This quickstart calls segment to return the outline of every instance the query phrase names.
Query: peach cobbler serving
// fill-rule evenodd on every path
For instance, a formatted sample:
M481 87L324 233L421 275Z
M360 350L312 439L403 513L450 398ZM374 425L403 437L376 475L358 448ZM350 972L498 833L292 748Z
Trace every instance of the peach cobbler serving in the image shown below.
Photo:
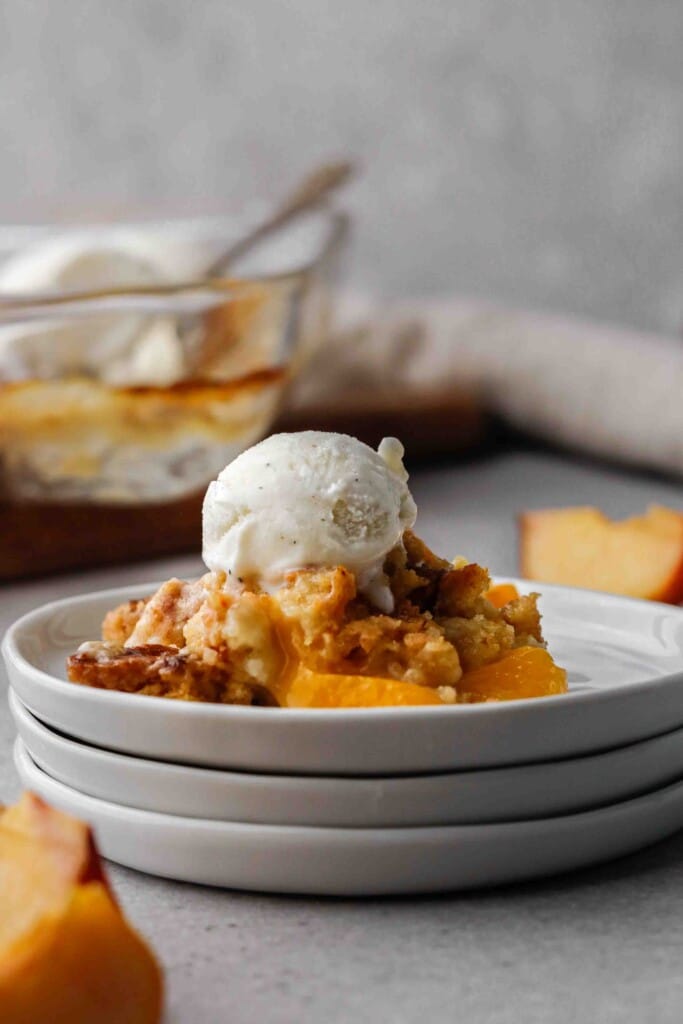
M402 462L403 448L396 439L385 439L376 452L352 437L306 431L272 436L236 458L209 487L204 504L204 559L210 571L195 583L172 579L151 596L113 609L104 619L101 640L85 643L68 660L68 676L73 682L101 688L198 701L289 707L343 707L466 703L551 695L566 692L566 673L555 664L545 648L535 594L520 596L510 584L492 588L487 570L462 558L451 562L438 557L411 531L417 515Z

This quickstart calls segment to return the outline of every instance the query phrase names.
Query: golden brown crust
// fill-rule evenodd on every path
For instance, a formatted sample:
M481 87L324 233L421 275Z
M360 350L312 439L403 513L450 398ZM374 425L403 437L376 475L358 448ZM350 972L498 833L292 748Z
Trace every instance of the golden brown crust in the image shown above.
M459 568L450 568L440 579L434 613L437 618L471 618L478 615L497 618L497 610L491 611L492 607L484 596L492 584L487 569L472 562Z
M514 628L503 621L492 621L483 615L479 614L471 617L457 617L441 620L440 624L446 638L458 651L463 670L468 671L497 660L516 646Z
M133 629L124 640L127 645L133 647L152 644L182 648L185 644L183 630L186 623L199 607L204 597L203 579L191 584L174 578L164 583L154 595L146 601L137 618Z
M346 569L295 573L277 598L289 626L288 632L299 661L315 671L387 677L429 686L455 685L462 674L457 651L446 641L440 628L430 617L404 599L399 615L379 615L357 598L354 578Z
M510 602L501 609L503 619L514 628L517 641L516 646L525 645L544 645L541 627L541 617L537 604L540 595L535 593L524 595Z
M403 544L406 554L407 562L420 572L424 573L449 571L453 566L449 561L438 556L418 537L410 530L406 530L403 536Z
M89 645L89 649L72 655L67 662L68 677L73 682L105 689L194 701L213 702L233 704L254 704L259 696L255 688L242 681L235 680L230 672L208 666L192 656L171 647L150 644L137 647L125 647L104 643Z
M268 686L280 677L285 667L286 655L278 635L277 607L269 595L255 593L245 590L238 594L225 590L226 580L224 574L209 574L202 601L193 615L185 624L183 634L186 649L207 665L230 670L259 685Z
M122 604L111 610L106 614L102 624L102 641L121 645L125 644L135 628L149 599L149 598L135 600L131 600Z

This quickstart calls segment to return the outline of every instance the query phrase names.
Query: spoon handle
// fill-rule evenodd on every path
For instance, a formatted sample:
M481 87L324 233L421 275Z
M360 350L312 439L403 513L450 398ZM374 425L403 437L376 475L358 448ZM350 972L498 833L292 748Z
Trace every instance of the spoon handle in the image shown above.
M349 161L338 161L325 164L308 174L278 206L272 214L227 249L209 265L205 273L206 278L219 277L230 263L234 262L270 233L280 228L304 211L313 207L319 203L348 180L354 171L354 165Z

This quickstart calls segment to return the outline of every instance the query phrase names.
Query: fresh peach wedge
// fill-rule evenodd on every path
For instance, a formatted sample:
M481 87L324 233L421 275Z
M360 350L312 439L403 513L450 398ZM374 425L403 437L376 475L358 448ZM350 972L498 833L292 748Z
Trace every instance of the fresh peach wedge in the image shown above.
M520 561L522 574L529 579L575 586L672 603L683 602L683 513L659 506L651 506L644 515L614 522L596 508L583 507L525 512L520 519Z
M89 827L51 807L29 792L15 806L0 811L0 1003L2 1024L145 1024L157 1024L161 1017L162 981L159 967L150 950L125 919L108 884Z

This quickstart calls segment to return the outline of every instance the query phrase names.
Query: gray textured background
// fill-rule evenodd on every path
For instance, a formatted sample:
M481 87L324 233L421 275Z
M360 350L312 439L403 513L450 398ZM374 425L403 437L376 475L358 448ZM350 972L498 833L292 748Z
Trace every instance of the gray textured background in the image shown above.
M675 0L248 0L89 0L0 0L0 218L12 221L136 212L221 210L240 199L271 193L321 155L350 152L362 159L366 173L352 195L359 217L353 279L389 294L454 290L672 331L683 324L683 4Z

